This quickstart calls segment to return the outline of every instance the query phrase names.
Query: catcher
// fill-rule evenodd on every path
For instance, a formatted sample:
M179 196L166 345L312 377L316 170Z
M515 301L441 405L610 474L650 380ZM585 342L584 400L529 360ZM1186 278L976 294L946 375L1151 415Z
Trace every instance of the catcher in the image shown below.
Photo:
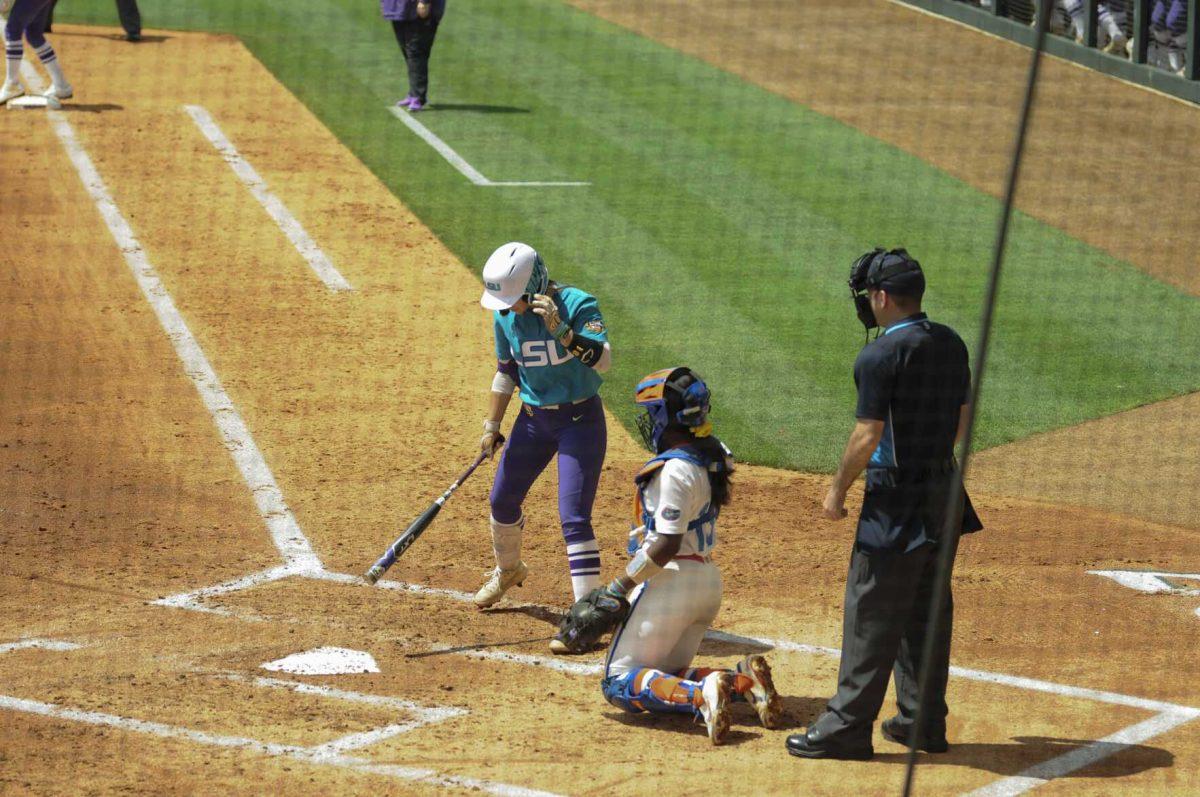
M609 703L631 712L679 713L702 717L712 744L721 744L730 726L730 701L743 698L753 706L765 728L778 727L782 708L765 657L750 654L732 670L690 668L693 659L721 604L722 576L710 557L716 544L716 522L722 507L730 501L731 452L711 433L709 390L700 377L685 366L661 370L644 377L636 388L636 402L645 410L637 425L647 445L657 453L636 475L636 521L642 524L631 533L631 559L624 574L576 602L561 624L551 647L571 652L587 651L610 629L616 628L606 659L602 690Z

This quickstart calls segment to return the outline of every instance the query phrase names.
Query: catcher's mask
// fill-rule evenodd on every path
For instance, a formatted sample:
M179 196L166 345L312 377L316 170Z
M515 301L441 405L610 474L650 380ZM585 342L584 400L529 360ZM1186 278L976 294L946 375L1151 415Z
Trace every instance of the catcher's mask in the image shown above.
M712 425L708 418L710 407L710 391L700 376L687 367L675 367L657 371L642 378L638 383L635 394L635 402L643 408L643 413L637 417L638 429L646 445L658 454L662 452L662 437L667 428L683 428L696 437L708 437L712 431Z
M857 316L867 330L877 327L878 323L871 306L868 291L873 290L883 290L898 295L921 297L925 289L925 279L920 264L902 248L888 250L878 247L856 259L851 267L849 285Z

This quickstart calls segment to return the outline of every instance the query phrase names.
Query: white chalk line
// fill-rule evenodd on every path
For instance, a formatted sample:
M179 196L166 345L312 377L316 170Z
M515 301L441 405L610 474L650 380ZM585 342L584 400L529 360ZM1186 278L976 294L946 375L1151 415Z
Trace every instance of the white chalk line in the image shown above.
M491 181L470 164L443 140L414 118L413 114L392 104L388 110L443 157L448 162L475 185L486 187L543 187L588 186L591 182L581 181Z
M280 580L294 575L307 574L320 571L320 567L315 567L303 563L276 566L225 582L165 597L152 601L152 605L158 605L234 617L236 613L224 607L214 607L201 603L202 599L236 592L256 586Z
M265 181L230 141L212 116L204 107L197 105L183 105L184 109L200 130L229 165L234 173L260 204L326 287L334 291L349 291L352 287L285 204L269 189Z
M1071 698L1075 698L1156 712L1186 712L1199 710L1188 706L1118 693L1073 686L1031 678L951 665L950 674L956 677ZM705 636L714 641L771 648L782 651L839 658L842 653L839 648L802 643L784 639L743 635L712 629ZM378 588L447 598L457 602L473 604L473 594L466 592L386 579L382 579L374 586ZM366 586L361 577L319 569L285 573L277 577L282 578L292 575L347 584ZM456 652L476 658L501 658L495 653L482 654L478 651ZM518 608L524 606L555 612L554 607L530 603L511 604ZM175 602L181 595L155 601L160 604L191 608ZM219 595L236 590L230 588L231 582L220 586ZM198 590L184 595L193 596L205 591Z
M60 651L67 651L82 648L80 644L67 641L42 638L24 638L13 642L0 644L0 654L8 653L13 651L27 649L42 649Z
M285 501L272 473L243 420L169 294L128 222L124 217L64 113L51 110L47 114L57 135L122 254L137 283L146 297L211 415L269 530L273 541L287 564L320 567L320 562ZM27 62L22 65L23 73L31 85L41 85L41 79Z
M1171 583L1171 579L1183 579L1200 581L1200 573L1178 573L1157 571L1089 570L1088 574L1109 578L1121 585L1134 590L1151 594L1165 594L1189 596L1200 596L1200 588L1181 587Z
M339 767L403 780L468 790L476 790L502 797L558 797L552 793L499 782L441 774L429 769L376 763L370 760L342 755L324 746L310 747L265 742L247 737L225 735L99 712L68 708L59 705L0 694L0 708L25 713L167 738L180 739L207 746L246 751L276 757L287 757L313 765Z
M459 707L436 706L425 706L415 702L389 696L368 694L321 685L267 677L248 678L236 673L219 673L216 677L226 680L245 682L264 688L278 689L380 707L392 711L404 711L414 716L411 720L345 735L309 749L314 756L321 758L334 757L351 750L362 748L417 729L467 715L468 711Z
M1061 777L1096 763L1106 758L1171 730L1200 716L1200 712L1171 711L1164 712L1105 737L1044 762L1033 766L1015 775L999 780L968 793L967 797L1010 797L1024 793L1053 779Z

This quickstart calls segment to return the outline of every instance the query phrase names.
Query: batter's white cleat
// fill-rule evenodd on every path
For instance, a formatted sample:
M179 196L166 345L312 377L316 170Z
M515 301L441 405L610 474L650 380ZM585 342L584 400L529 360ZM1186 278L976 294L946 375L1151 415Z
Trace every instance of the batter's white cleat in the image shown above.
M699 707L700 714L705 723L710 740L713 745L721 745L731 725L730 710L733 681L733 674L727 671L710 673L702 682L702 701Z
M783 708L781 699L774 686L770 666L762 655L753 654L748 656L736 665L736 673L749 677L752 683L750 691L744 695L748 701L758 714L763 727L771 730L781 726Z
M522 585L529 572L524 562L519 562L514 569L506 570L496 567L492 572L487 580L474 597L475 604L480 608L486 608L496 604L513 585Z
M5 82L0 89L0 105L6 104L9 100L17 98L25 93L23 86L19 83L11 83Z
M61 100L73 97L73 87L68 84L64 84L60 86L53 86L42 93L42 96Z

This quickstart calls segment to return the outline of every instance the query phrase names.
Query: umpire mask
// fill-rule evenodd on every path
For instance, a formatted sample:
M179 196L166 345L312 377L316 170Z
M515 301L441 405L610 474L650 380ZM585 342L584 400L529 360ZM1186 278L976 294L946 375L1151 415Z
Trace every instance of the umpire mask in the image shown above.
M898 294L920 296L924 294L925 280L919 263L908 255L904 248L889 250L877 247L871 251L857 258L851 266L849 285L857 316L867 331L879 326L870 303L869 291L880 289Z

